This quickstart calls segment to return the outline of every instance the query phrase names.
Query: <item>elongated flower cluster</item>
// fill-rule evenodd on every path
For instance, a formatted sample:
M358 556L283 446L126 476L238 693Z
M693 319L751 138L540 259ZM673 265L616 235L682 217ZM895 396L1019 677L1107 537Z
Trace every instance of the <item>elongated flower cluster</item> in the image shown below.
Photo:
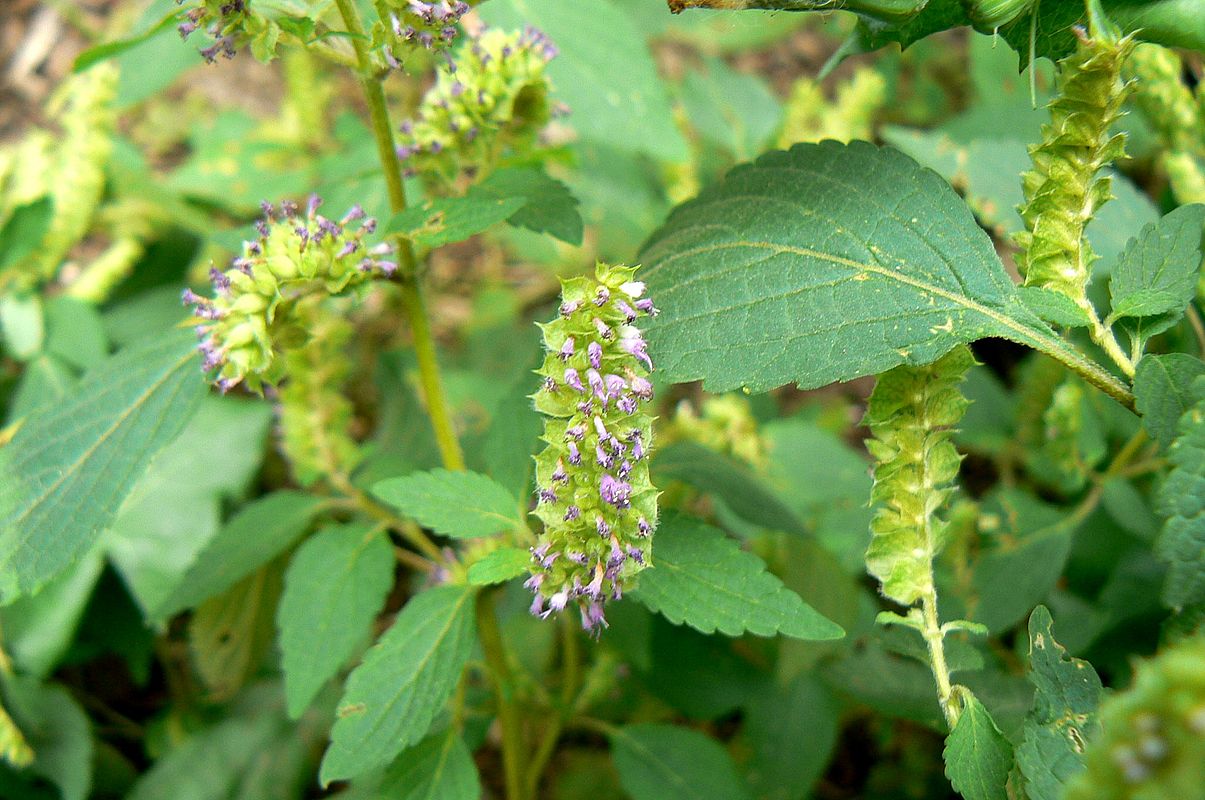
M871 396L865 420L874 435L866 444L876 462L872 499L879 508L871 523L872 539L866 555L867 569L880 580L884 596L908 606L921 599L934 597L932 563L943 543L946 524L936 514L953 490L952 483L958 474L961 458L951 441L951 427L960 420L969 404L958 386L974 360L968 349L960 346L933 364L921 367L900 366L880 376Z
M535 593L531 613L544 617L577 603L585 630L596 632L606 625L602 607L607 598L620 599L625 583L651 562L651 534L657 518L657 492L649 481L647 456L651 445L652 419L640 406L653 398L653 388L647 376L652 367L644 340L633 324L640 316L658 313L650 300L643 298L644 284L633 280L635 268L598 264L595 280L576 278L564 282L560 317L542 328L548 353L539 372L545 381L534 397L536 409L548 416L543 437L548 446L536 458L538 503L534 513L544 522L544 530L532 554L531 577L525 585Z
M225 272L210 268L214 298L205 298L188 289L183 294L184 304L193 305L205 372L213 374L217 385L224 392L241 382L258 391L264 382L274 383L285 373L284 361L279 356L286 343L305 341L305 333L291 314L296 303L311 294L334 295L367 282L375 275L392 275L397 263L387 260L392 248L386 243L367 247L363 238L375 230L376 222L356 206L337 222L316 213L321 201L312 196L303 214L293 202L283 202L278 213L272 205L264 203L265 219L257 223L259 239L244 243L243 251Z
M1085 293L1094 256L1084 238L1085 225L1110 197L1110 177L1096 175L1106 165L1124 155L1124 133L1111 134L1112 125L1119 117L1131 86L1121 78L1122 65L1134 44L1128 37L1119 41L1107 35L1088 36L1079 30L1080 41L1076 51L1060 62L1058 95L1050 105L1051 122L1043 127L1043 141L1029 149L1034 168L1023 176L1025 202L1018 208L1027 229L1015 236L1022 249L1016 261L1027 283L1064 294L1087 312L1091 308Z
M451 184L461 175L487 172L507 147L520 149L532 143L551 115L548 97L550 87L544 67L556 54L555 46L541 33L530 26L520 33L489 30L459 49L454 62L438 69L435 85L426 93L415 118L403 124L398 152L408 175L419 174L435 187Z
M384 51L386 59L394 69L401 67L399 59L404 57L406 48L419 47L435 51L446 50L457 37L457 23L470 10L470 6L462 0L438 0L428 3L417 0L387 0L386 5L390 10L388 17L388 29L391 39Z
M1100 735L1090 742L1084 757L1085 769L1067 785L1066 800L1114 800L1199 797L1201 792L1201 769L1205 759L1205 640L1199 634L1174 645L1137 666L1133 686L1106 698L1099 709Z
M347 476L358 463L361 453L349 430L353 415L352 404L342 392L351 364L343 349L354 333L353 326L344 315L331 308L328 298L315 294L297 305L295 317L309 335L305 343L284 353L288 378L279 390L280 445L299 483L308 486L321 479L336 475Z

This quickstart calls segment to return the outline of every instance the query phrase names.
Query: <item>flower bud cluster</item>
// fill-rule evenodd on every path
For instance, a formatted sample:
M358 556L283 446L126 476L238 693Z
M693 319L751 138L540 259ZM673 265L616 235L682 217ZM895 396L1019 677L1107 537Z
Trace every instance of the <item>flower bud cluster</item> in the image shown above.
M579 608L584 629L596 633L607 624L602 610L606 599L620 599L624 586L651 561L651 535L657 516L657 492L648 477L648 458L652 434L652 418L641 406L652 399L653 387L647 376L653 367L640 331L632 325L640 316L658 313L650 300L643 298L644 284L633 280L635 268L598 264L595 281L582 277L563 282L563 301L558 319L541 327L548 352L539 374L544 384L533 397L536 409L547 415L543 439L548 445L536 458L538 502L534 512L545 525L537 546L532 549L531 577L525 585L535 593L531 612L544 618L575 603Z
M200 2L186 13L186 21L176 26L181 38L187 40L191 34L200 29L209 34L213 39L213 43L200 51L207 63L215 63L219 55L229 59L234 57L237 45L251 16L249 6L251 0L200 0ZM177 0L177 5L182 4L184 0Z
M217 386L224 392L241 382L258 391L264 382L275 383L285 374L285 364L279 355L290 342L305 338L292 313L297 302L313 294L334 295L367 282L375 275L391 275L397 267L388 244L367 245L363 239L374 231L377 223L356 206L337 222L316 213L321 201L312 196L303 213L293 202L282 202L279 212L270 204L264 203L265 219L257 223L258 239L244 243L243 251L225 272L210 268L214 297L206 298L186 289L182 301L193 306L205 371L214 375Z
M417 0L385 0L389 10L386 40L384 55L391 68L399 69L407 51L417 46L432 51L442 51L450 47L457 35L457 23L470 9L470 5L462 0L438 0L428 3Z
M398 154L408 175L421 174L425 180L437 186L452 184L460 176L488 172L504 149L529 147L551 116L548 98L550 87L544 67L556 54L556 49L542 33L528 26L522 33L489 30L459 48L454 61L438 70L434 86L426 93L415 118L402 124Z
M1099 711L1100 733L1089 742L1084 758L1085 769L1068 782L1064 796L1068 800L1123 800L1145 798L1181 798L1201 796L1201 769L1205 761L1205 662L1205 640L1199 634L1171 646L1137 666L1132 687L1104 698Z

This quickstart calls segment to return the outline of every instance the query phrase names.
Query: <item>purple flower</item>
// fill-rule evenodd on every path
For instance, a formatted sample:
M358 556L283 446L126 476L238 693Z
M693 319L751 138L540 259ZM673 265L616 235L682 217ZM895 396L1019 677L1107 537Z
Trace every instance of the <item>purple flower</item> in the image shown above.
M645 341L638 335L622 338L619 342L620 347L626 352L642 361L651 372L653 368L651 360L647 354L646 349L647 345Z
M564 375L564 383L580 393L585 391L584 387L581 381L578 371L572 368L566 368Z
M616 305L620 312L624 314L626 322L630 324L638 317L637 312L632 307L622 300L617 300Z
M572 521L578 519L580 516L581 511L579 507L575 505L569 505L563 517L563 521Z
M619 397L627 385L623 378L617 375L609 374L603 377L607 396L613 398Z
M618 509L623 509L630 506L631 485L608 474L604 474L600 482L600 496L603 501L614 506Z
M606 469L610 469L613 464L613 457L607 453L599 443L596 447L596 460L599 465Z
M626 560L626 555L616 539L612 537L611 544L611 550L608 564L614 568L620 565Z
M532 615L542 618L546 617L543 607L544 605L544 599L542 595L537 592L529 610Z
M643 549L631 546L628 549L628 556L639 565L644 566L645 564L643 556Z
M554 488L549 487L547 488L543 488L539 490L539 497L541 502L551 504L557 502L557 495Z
M604 286L599 286L594 300L594 304L599 307L601 307L607 303L610 298L610 291Z
M565 483L568 482L568 476L565 470L564 465L562 460L558 459L556 467L551 476L551 480L555 482Z
M585 424L578 424L578 425L567 428L565 434L568 439L572 439L580 442L583 438L586 432Z
M630 376L630 387L634 393L643 399L648 400L652 398L654 390L651 381L645 378L632 374Z
M554 379L550 377L546 377L544 383L544 388L547 392L551 393L555 393L559 388L559 386Z
M600 441L607 440L610 436L601 418L597 416L593 416L593 425Z
M655 316L660 312L654 305L651 299L636 300L636 308L651 316L649 317Z
M596 342L591 342L588 346L587 350L590 363L593 368L597 369L601 369L602 349L600 344Z
M644 283L639 281L630 281L623 284L620 288L625 294L634 299L639 299L643 294L646 287Z
M609 398L604 385L603 379L596 369L591 368L587 370L587 381L593 393L602 403L605 410Z
M584 630L594 633L598 633L600 628L610 627L604 617L602 602L595 601L581 607L582 625Z
M573 465L577 466L581 464L581 456L577 446L574 442L567 443L569 462Z
M575 341L574 337L570 336L565 341L560 349L558 354L562 361L567 361L570 357L574 355L575 349Z
M582 593L596 599L601 599L602 595L602 583L604 576L603 570L596 568L594 577L589 584L583 588Z
M596 528L600 537L607 538L611 536L611 528L601 515L596 515Z
M641 516L638 521L638 532L641 537L647 537L652 531L651 527L645 517Z
M638 403L634 396L630 394L624 394L617 402L618 407L626 414L633 414L637 409Z
M582 305L580 301L575 300L573 301L565 301L560 307L559 312L562 316L567 318L580 309Z
M592 321L600 337L604 340L609 340L613 338L614 334L612 330L604 321L597 317L594 317Z
M524 582L524 587L532 591L538 591L545 578L545 574L541 573L537 573L530 576L527 581Z

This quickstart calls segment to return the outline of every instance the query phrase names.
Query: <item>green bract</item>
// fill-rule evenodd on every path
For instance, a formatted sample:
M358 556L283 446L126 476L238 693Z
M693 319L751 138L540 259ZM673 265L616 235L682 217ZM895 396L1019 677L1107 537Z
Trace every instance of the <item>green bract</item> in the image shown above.
M398 153L410 174L418 174L434 188L450 188L459 178L487 175L506 149L528 150L551 115L548 95L551 87L544 73L546 63L557 54L554 45L539 31L528 26L522 33L490 30L458 49L453 63L439 69L434 86L426 93L414 119L403 124Z
M225 272L210 268L215 297L210 300L185 289L183 301L194 306L204 371L214 373L216 385L224 392L243 381L255 391L265 383L276 383L285 373L285 362L277 356L287 347L305 341L307 334L293 313L298 302L311 295L334 295L369 281L375 273L390 275L396 270L396 263L383 259L392 251L388 243L366 247L362 239L374 231L376 222L356 206L337 223L316 213L321 201L312 197L302 217L294 203L283 202L279 219L271 205L264 204L266 220L258 223L259 239L244 243L243 252ZM346 226L359 220L360 226L353 231Z
M626 584L651 561L650 535L657 519L657 493L648 477L648 453L651 445L652 419L640 406L652 398L653 388L646 375L652 368L640 331L631 324L640 316L658 313L650 300L641 298L645 285L633 280L635 268L598 264L595 281L582 277L564 281L559 319L541 327L548 352L540 371L545 383L533 397L536 409L547 415L543 439L548 445L535 459L539 500L535 513L545 525L533 554L532 576L526 585L536 593L531 612L545 617L575 601L581 608L583 627L594 632L606 625L602 605L608 597L619 599Z

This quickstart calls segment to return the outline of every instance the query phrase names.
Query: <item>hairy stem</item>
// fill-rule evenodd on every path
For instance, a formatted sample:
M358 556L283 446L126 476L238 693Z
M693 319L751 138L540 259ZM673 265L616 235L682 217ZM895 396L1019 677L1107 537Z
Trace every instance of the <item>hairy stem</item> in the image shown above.
M523 757L524 743L515 695L514 679L507 662L497 619L493 591L487 590L480 595L477 605L477 624L482 648L494 682L503 740L502 750L507 800L525 800L523 780L524 770Z
M465 462L454 428L438 364L435 346L417 267L417 260L410 240L397 235L396 240L403 305L412 334L424 397L444 467L455 470L464 470ZM336 0L336 4L352 39L359 68L361 87L370 112L371 124L393 212L406 210L407 202L400 164L397 155L383 89L379 79L372 74L371 64L365 44L366 35L353 0Z

